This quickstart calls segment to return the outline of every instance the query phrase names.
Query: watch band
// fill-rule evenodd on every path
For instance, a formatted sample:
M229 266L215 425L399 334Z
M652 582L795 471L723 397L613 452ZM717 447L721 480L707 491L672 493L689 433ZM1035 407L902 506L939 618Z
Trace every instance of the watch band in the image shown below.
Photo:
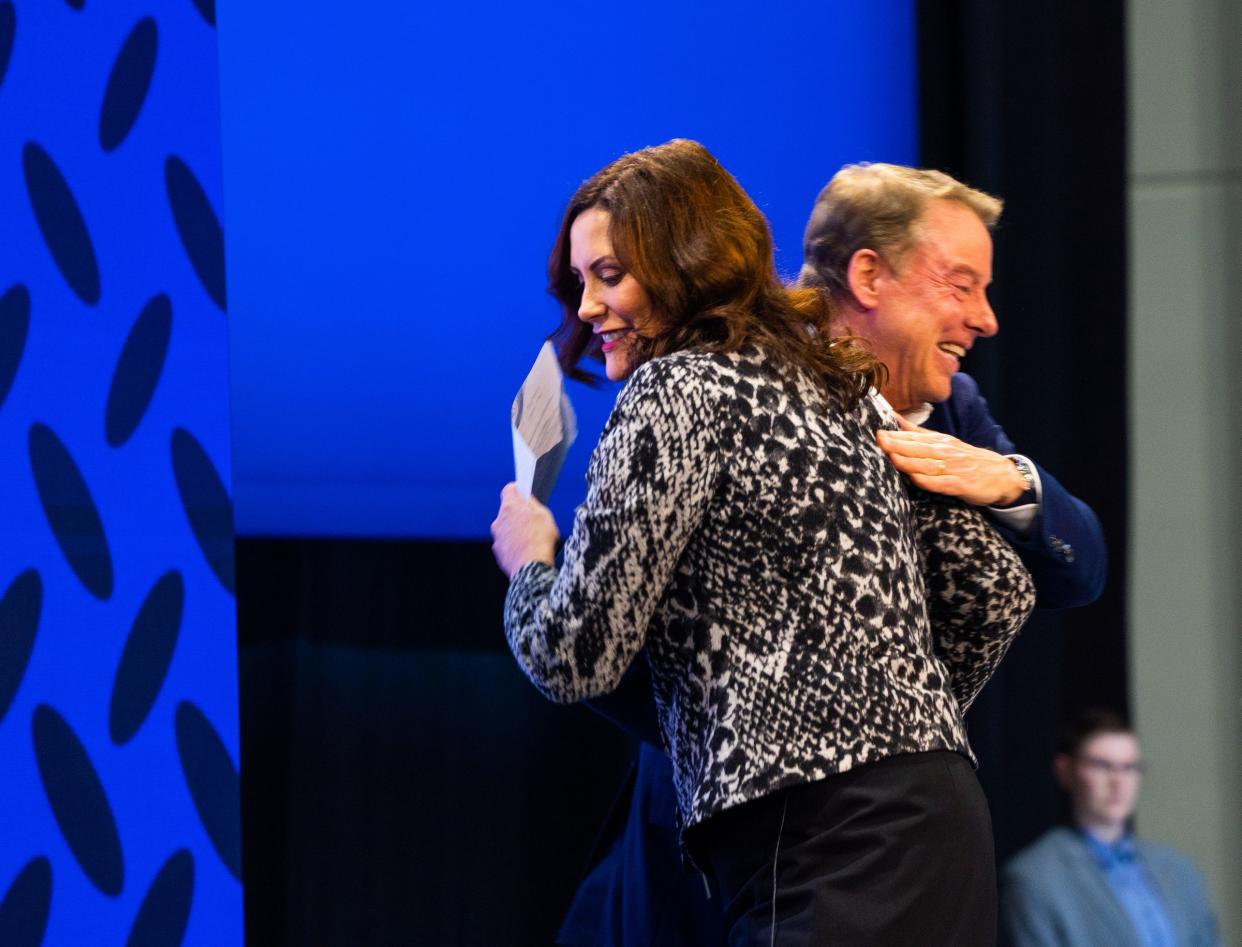
M1029 463L1023 457L1010 455L1008 458L1015 466L1022 477L1025 484L1025 493L1033 493L1035 490L1035 475Z

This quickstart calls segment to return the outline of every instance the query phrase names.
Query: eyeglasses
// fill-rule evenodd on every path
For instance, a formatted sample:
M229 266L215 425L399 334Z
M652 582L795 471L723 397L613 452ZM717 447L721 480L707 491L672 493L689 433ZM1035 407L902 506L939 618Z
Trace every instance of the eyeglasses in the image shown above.
M1145 770L1145 764L1141 761L1137 761L1122 763L1116 763L1098 757L1086 756L1079 759L1079 764L1100 775L1141 775Z

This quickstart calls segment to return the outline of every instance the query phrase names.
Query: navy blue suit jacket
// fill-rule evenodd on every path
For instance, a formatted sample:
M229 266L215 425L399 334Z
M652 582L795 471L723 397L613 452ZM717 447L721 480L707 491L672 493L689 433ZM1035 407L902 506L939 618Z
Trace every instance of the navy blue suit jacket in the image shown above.
M1035 581L1038 606L1050 608L1078 607L1094 601L1103 591L1107 570L1107 557L1103 535L1098 519L1087 505L1073 496L1049 473L1032 460L1038 470L1042 487L1042 503L1039 513L1023 537L996 521L998 529L1023 560ZM924 427L951 435L971 445L988 448L1003 454L1018 453L1000 425L991 416L974 380L962 372L953 377L951 399L936 406Z
M556 940L561 946L646 944L652 947L692 947L724 943L723 907L706 897L703 878L683 871L676 826L671 764L662 751L646 660L636 660L614 693L587 703L641 741L639 757L603 831L587 875L576 894ZM996 522L999 530L1020 555L1035 580L1039 607L1069 607L1087 604L1100 595L1106 575L1106 550L1096 515L1041 467L1042 507L1023 536ZM969 444L1007 454L1017 452L1001 427L993 420L973 378L960 373L954 376L950 399L934 409L924 427L952 435Z

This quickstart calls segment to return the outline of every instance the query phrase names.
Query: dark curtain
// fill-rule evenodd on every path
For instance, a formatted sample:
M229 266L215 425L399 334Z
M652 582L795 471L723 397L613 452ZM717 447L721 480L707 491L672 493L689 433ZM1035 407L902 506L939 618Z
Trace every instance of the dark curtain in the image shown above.
M485 543L413 543L288 540L240 540L238 566L242 734L243 847L247 943L259 945L548 945L576 885L598 830L627 769L634 747L612 726L581 707L558 707L543 699L522 676L504 644L501 617L506 584Z
M987 0L919 3L919 63L922 161L1003 198L1007 205L995 238L993 302L1002 332L974 348L966 369L977 378L997 417L1022 451L1037 460L1098 512L1110 550L1109 584L1098 603L1076 611L1038 611L969 716L971 737L981 761L980 776L992 806L998 853L1002 860L1044 830L1063 812L1050 767L1056 732L1063 721L1088 704L1127 710L1125 607L1127 477L1126 346L1126 161L1123 4L1119 2L1006 4Z

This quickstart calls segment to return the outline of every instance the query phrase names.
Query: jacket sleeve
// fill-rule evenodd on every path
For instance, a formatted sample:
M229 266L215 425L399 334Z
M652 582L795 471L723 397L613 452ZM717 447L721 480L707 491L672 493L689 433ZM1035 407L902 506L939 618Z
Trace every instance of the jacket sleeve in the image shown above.
M513 575L505 602L505 634L516 660L538 689L555 702L572 702L612 691L643 644L650 619L668 587L679 556L701 522L716 487L718 458L704 384L685 361L656 359L638 368L621 394L588 467L586 501L578 508L559 571L543 563L527 563Z
M1075 497L1041 465L1032 461L1037 467L1041 485L1041 502L1039 511L1027 530L1020 534L998 523L999 532L1018 552L1034 578L1040 607L1065 608L1089 604L1101 595L1107 575L1107 554L1103 534L1097 517L1087 504ZM1014 444L990 414L987 403L970 377L960 373L954 377L952 398L946 407L950 421L947 432L974 446L987 448L1003 454L1016 454ZM927 425L937 429L937 411Z
M912 492L916 542L922 562L934 651L949 671L951 689L963 714L995 671L1035 604L1033 580L1019 557L978 510L953 499L916 490Z

